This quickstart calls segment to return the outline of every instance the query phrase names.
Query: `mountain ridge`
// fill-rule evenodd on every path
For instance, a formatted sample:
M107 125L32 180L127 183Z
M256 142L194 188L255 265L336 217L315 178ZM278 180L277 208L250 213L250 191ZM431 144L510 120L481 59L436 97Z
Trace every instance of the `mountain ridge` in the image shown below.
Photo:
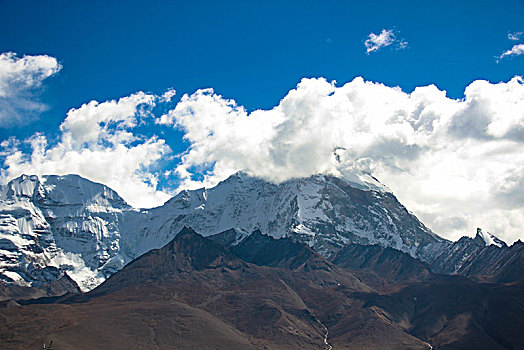
M19 176L0 189L0 276L4 283L35 287L59 279L65 272L85 291L91 290L128 263L152 249L160 248L170 241L184 226L189 226L206 236L215 235L232 229L235 233L230 238L238 243L257 229L274 238L285 238L304 243L325 257L331 257L350 243L365 245L376 244L397 249L429 264L434 272L463 274L488 273L479 267L462 267L463 257L489 261L496 259L502 261L509 248L491 235L478 233L481 240L493 243L487 246L465 244L462 249L433 233L401 204L390 191L377 185L368 187L328 175L317 175L307 178L290 180L277 185L242 173L236 173L213 188L181 192L159 207L139 210L130 207L117 193L106 186L89 181L77 175ZM504 272L501 280L514 281L520 273ZM489 259L479 251L487 248L494 251ZM516 262L518 253L513 252Z

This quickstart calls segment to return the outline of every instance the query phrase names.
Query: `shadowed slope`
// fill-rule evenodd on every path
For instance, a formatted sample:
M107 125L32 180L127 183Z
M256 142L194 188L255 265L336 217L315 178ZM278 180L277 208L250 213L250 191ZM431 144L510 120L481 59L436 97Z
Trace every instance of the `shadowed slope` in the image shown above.
M373 272L390 282L395 282L413 280L425 280L433 275L425 264L403 252L390 248L384 248L377 245L365 246L354 244L349 244L336 254L331 261L338 266L352 270L359 271L364 270Z
M21 299L31 299L35 298L59 296L68 293L81 293L81 292L77 284L65 273L60 279L54 280L38 287L26 287L9 284L9 286L0 282L0 300Z
M234 253L244 260L258 265L265 266L280 267L294 270L300 268L307 268L306 263L310 268L330 270L332 265L324 258L307 246L301 243L296 242L289 238L276 239L267 235L263 235L258 229L241 242L231 248Z
M460 276L441 276L429 281L413 283L400 290L385 294L354 293L353 296L365 302L364 309L379 311L390 322L401 325L410 333L428 342L436 349L524 349L524 341L521 336L521 332L524 327L524 291L521 287L479 283L472 281Z

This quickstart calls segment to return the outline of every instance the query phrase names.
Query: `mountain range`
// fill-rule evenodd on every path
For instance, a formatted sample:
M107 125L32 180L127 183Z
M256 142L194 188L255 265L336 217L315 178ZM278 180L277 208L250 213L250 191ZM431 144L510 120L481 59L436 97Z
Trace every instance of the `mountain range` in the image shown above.
M21 176L0 188L0 301L2 348L28 348L52 339L59 348L116 348L192 348L287 349L293 348L424 349L515 349L524 346L518 333L524 319L524 245L520 240L510 246L479 228L475 236L451 242L433 233L398 201L391 191L368 174L355 175L351 181L324 174L274 184L239 171L213 188L181 192L158 208L133 209L114 190L75 175ZM31 329L34 338L23 336Z
M510 281L521 275L521 269L513 275L492 270L512 268L515 264L503 265L507 261L521 261L522 245L520 241L509 247L503 242L480 230L474 239L465 237L453 244L435 234L406 209L387 188L367 174L351 182L328 175L318 175L303 179L292 180L276 185L239 171L213 188L181 192L160 207L142 210L131 208L114 190L75 175L57 176L21 176L0 189L0 279L8 284L39 287L60 279L66 273L84 291L89 291L134 259L152 249L160 248L172 239L185 225L206 236L234 229L242 239L256 229L275 238L285 237L306 244L328 259L349 244L376 245L396 249L429 264L432 270L437 273L470 275L501 275L495 280Z

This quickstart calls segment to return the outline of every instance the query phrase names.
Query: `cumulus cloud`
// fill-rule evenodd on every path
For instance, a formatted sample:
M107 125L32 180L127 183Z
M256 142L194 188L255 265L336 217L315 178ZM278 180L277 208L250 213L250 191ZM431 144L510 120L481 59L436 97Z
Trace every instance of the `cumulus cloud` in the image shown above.
M516 44L510 49L504 52L499 56L498 57L497 62L505 57L512 56L518 56L524 54L524 44Z
M69 111L66 118L60 127L60 139L55 145L49 145L48 140L43 134L37 134L25 141L31 149L29 154L22 151L18 140L12 138L2 143L4 160L4 166L2 177L4 182L22 174L78 174L93 181L100 182L114 189L129 203L136 207L150 207L161 204L171 196L157 190L158 180L154 167L159 160L170 152L170 148L166 145L165 141L156 137L147 138L134 132L134 128L139 124L152 118L151 110L158 101L167 98L139 92L132 95L115 100L103 102L92 101Z
M364 42L366 49L367 54L378 51L383 47L386 47L395 44L396 49L402 49L407 48L408 42L402 39L397 39L396 35L393 29L387 30L383 28L380 34L371 33L368 35L368 39Z
M11 127L15 125L24 124L29 122L38 116L38 114L46 110L47 106L38 100L37 96L43 80L55 74L62 68L55 58L46 55L18 57L15 53L9 52L0 54L0 127Z
M323 79L304 79L272 109L249 112L233 100L225 99L211 89L199 90L191 95L185 95L172 111L158 118L156 122L182 129L189 146L175 172L184 180L181 188L212 186L232 173L240 169L278 183L287 179L321 173L349 176L355 171L371 172L392 189L402 202L438 233L454 240L464 234L475 234L475 227L483 227L509 241L522 237L524 214L521 196L524 171L524 85L521 77L497 84L477 80L467 87L461 100L447 98L446 93L432 85L418 88L407 94L399 88L366 81L359 77L340 87ZM195 174L205 174L202 179Z
M523 33L524 32L515 32L513 33L508 33L508 39L511 40L516 41L520 40L520 38Z
M57 141L38 133L26 140L8 139L0 143L0 155L4 161L0 176L3 182L22 174L77 174L112 187L135 207L148 207L162 204L170 195L158 189L159 175L180 179L180 190L214 185L239 169L277 183L291 178L323 173L349 178L356 172L370 172L392 189L402 202L437 233L451 239L476 232L475 227L482 227L510 242L523 237L524 215L522 194L524 181L524 84L521 76L496 84L480 80L472 82L465 90L463 99L451 99L434 85L418 87L410 93L358 77L341 87L324 79L304 79L272 109L249 112L233 100L223 98L211 89L204 89L182 97L173 109L158 117L154 115L157 105L168 103L176 93L172 88L160 96L140 92L115 100L103 102L92 101L69 111L60 128ZM0 96L18 98L14 91L23 96L28 87L38 87L42 80L59 70L56 60L51 59L40 73L30 69L10 80L9 84L0 85ZM168 144L154 133L165 127L174 127L182 131L188 146L174 169L160 165L172 152ZM23 59L10 55L9 60L18 62ZM20 86L19 90L9 90L10 86ZM154 135L140 134L146 129Z

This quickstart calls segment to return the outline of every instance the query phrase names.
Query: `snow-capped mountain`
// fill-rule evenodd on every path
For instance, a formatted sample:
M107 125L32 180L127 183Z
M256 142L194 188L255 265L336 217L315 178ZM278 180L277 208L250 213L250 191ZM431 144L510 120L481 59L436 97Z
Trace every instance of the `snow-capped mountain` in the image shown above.
M445 244L441 244L439 249L434 251L433 254L427 254L421 257L428 264L433 272L444 274L456 274L473 277L474 276L486 281L501 283L506 283L520 281L524 280L524 245L520 240L509 246L495 236L478 228L475 238L463 237L455 242Z
M477 228L477 232L475 238L479 243L484 244L484 246L488 246L493 245L500 248L502 247L506 247L507 246L505 242L501 240L492 234L488 232L484 232L481 228Z
M287 237L306 244L326 257L332 256L349 243L365 245L375 244L396 249L427 262L440 272L460 273L459 269L440 265L459 261L473 252L479 244L462 246L447 241L433 233L402 205L388 189L371 176L363 174L355 175L351 181L327 175L317 175L307 178L290 180L277 185L239 171L213 188L181 192L162 206L145 210L133 209L115 192L109 188L74 175L60 176L21 176L0 189L0 279L5 282L26 286L39 286L62 277L65 273L85 291L92 289L132 260L153 249L163 247L185 226L189 226L206 237L230 230L227 239L239 242L256 230L276 238ZM482 240L482 247L501 249L507 246L494 236L480 232L475 240ZM447 254L454 259L445 259Z
M290 180L276 185L255 177L239 172L230 177L213 188L190 191L183 191L160 207L146 211L148 219L142 220L138 234L125 236L135 241L125 243L131 246L143 246L138 250L139 254L148 250L151 246L166 242L172 237L172 232L178 232L185 226L190 226L205 236L216 234L234 228L249 233L257 229L275 238L289 237L307 244L323 255L328 256L336 252L348 243L375 244L392 247L416 256L421 248L429 244L445 241L433 233L399 203L393 194L370 177L368 182L349 182L333 176L325 175L317 175L307 178ZM134 222L128 230L137 226Z
M75 175L59 176L28 176L24 175L1 187L0 195L0 277L5 281L28 286L37 286L59 278L66 272L84 290L92 289L108 276L123 267L124 261L121 257L119 220L123 211L133 211L118 194L106 186L92 182Z

